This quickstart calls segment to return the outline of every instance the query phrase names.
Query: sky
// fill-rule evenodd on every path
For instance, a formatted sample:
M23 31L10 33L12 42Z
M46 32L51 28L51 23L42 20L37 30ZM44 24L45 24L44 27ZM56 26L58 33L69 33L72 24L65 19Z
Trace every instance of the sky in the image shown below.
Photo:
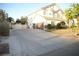
M36 10L40 9L40 8L45 6L51 3L0 3L0 9L2 9L6 11L10 17L13 17L16 21L16 19L21 17L22 16L26 16L31 13L35 11ZM59 3L57 4L59 8L63 9L63 10L70 7L70 3Z

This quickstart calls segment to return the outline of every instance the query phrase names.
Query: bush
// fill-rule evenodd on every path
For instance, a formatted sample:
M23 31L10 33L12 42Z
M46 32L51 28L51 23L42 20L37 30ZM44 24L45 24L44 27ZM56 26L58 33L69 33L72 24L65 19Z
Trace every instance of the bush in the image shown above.
M51 25L53 29L56 28L56 25L52 23Z
M67 27L66 23L63 21L59 23L58 23L56 27L58 29L66 29Z
M78 26L72 25L71 28L77 27Z
M56 27L54 24L49 24L45 27L47 27L47 29L52 29Z
M33 24L33 29L35 29L35 24Z
M23 17L21 17L21 24L23 25L27 23L27 18Z
M25 21L21 21L21 23L23 26L26 22Z
M1 22L0 20L0 35L3 36L9 36L10 28L9 27L9 23L5 20Z
M5 12L2 10L0 10L0 35L3 36L8 36L10 31L9 27L9 23L8 22L5 18Z
M16 21L17 24L21 23L21 22L18 18Z

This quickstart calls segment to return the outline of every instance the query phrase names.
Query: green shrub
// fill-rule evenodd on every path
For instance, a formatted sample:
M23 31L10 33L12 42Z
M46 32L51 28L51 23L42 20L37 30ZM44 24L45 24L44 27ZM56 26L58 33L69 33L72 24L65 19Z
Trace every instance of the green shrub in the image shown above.
M10 29L9 28L9 23L5 20L1 22L0 20L0 35L3 36L9 36Z
M25 21L21 21L21 23L23 26L26 22Z
M52 23L51 25L54 30L56 27L56 25Z
M72 25L71 28L77 27L78 26Z
M45 27L47 27L47 29L52 29L56 27L54 24L49 24Z
M16 21L16 24L22 23L21 22L18 18Z
M8 36L10 31L9 26L9 24L6 18L5 19L5 15L6 15L4 11L0 9L0 35L3 36Z
M63 21L59 23L58 23L56 27L58 29L64 29L68 28L64 21Z
M27 18L21 17L21 23L22 25L26 24L27 20L25 19Z
M35 29L35 24L33 24L33 29Z

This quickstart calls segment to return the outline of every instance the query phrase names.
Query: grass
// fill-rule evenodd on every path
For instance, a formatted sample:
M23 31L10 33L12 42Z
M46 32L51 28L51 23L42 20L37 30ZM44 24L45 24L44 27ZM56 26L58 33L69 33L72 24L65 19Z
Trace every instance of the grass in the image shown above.
M60 35L68 35L73 34L72 29L59 29L51 31L53 33Z
M62 36L67 38L71 38L78 39L79 37L79 35L74 35L77 33L73 32L72 28L68 28L66 29L51 29L46 31L48 31L59 36ZM79 33L79 30L78 31Z

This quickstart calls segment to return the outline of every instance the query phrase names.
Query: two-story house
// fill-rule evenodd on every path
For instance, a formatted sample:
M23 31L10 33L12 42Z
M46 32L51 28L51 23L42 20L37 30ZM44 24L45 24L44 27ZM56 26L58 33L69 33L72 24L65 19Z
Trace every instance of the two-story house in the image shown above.
M28 24L30 27L31 29L33 26L33 24L41 24L45 25L53 23L56 25L58 25L56 24L62 21L65 21L66 23L66 18L64 14L63 10L62 10L57 6L58 5L54 3L52 4L51 4L41 8L38 10L28 15Z

